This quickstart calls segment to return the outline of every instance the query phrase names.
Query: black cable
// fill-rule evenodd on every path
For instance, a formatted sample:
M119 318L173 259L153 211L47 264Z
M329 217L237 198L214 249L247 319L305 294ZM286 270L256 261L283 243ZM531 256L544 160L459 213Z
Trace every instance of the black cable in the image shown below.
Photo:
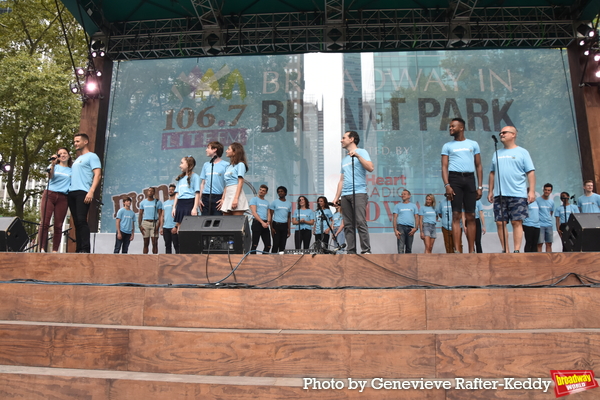
M58 0L55 0L55 2L57 9L59 20L61 24L62 29L66 44L69 54L73 70L75 76L77 81L77 86L81 94L81 86L77 72L77 68L75 64L71 48L68 39L65 26L62 17L62 12L58 4ZM87 35L84 31L84 33L87 39ZM81 12L80 15L81 17ZM83 25L83 20L82 23Z

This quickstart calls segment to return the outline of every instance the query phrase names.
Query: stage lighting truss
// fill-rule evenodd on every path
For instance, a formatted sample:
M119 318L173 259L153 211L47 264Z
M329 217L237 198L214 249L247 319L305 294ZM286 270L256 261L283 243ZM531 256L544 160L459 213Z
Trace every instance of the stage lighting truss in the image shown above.
M600 48L597 25L595 26L590 23L580 23L576 29L580 46L583 46L583 60L584 66L579 86L600 86ZM588 77L593 76L590 78L585 78Z
M12 167L10 163L4 161L4 159L0 157L0 173L7 173L11 171Z
M219 55L280 54L337 51L392 51L441 50L452 48L546 48L566 47L578 37L570 9L565 6L483 7L475 0L461 0L451 9L442 9L344 10L344 0L326 0L326 12L301 12L237 15L221 15L211 7L211 0L193 0L199 17L119 22L118 26L104 20L100 12L92 12L92 18L101 18L96 23L103 30L93 37L106 43L106 54L114 60L196 57Z

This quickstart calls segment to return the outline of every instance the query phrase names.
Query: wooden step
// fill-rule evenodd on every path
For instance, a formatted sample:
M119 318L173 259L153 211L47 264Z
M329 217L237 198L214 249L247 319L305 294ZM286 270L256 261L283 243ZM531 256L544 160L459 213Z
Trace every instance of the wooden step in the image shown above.
M11 365L182 374L271 377L372 378L422 378L491 377L547 377L551 369L588 369L600 362L600 329L569 329L501 331L359 331L239 330L214 330L187 328L110 327L106 325L11 323L5 321L0 324L0 364Z
M270 287L290 285L313 285L325 287L389 287L413 285L473 286L490 285L519 285L540 282L552 282L553 278L572 272L600 280L600 257L595 253L524 253L520 254L387 254L365 255L253 255L246 257L237 270L227 281ZM231 270L230 261L234 267L243 259L241 255L168 255L62 254L15 253L0 253L0 280L31 279L47 281L105 283L133 282L147 284L198 284L216 281L225 277ZM572 279L563 283L573 284L577 281Z
M181 289L174 288L18 284L0 284L0 319L8 321L38 321L68 323L146 326L253 329L342 330L354 331L367 330L409 330L562 329L600 328L599 299L596 288L572 288L568 287L521 289L350 289L323 290L313 289Z

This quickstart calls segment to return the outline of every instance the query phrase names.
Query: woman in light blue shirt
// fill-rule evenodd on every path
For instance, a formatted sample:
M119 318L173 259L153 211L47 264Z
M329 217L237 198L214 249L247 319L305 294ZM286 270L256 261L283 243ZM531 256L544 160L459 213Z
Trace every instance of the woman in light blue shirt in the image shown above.
M39 245L40 251L45 252L48 238L48 232L52 216L54 215L53 252L58 252L61 240L63 222L67 212L68 206L68 193L71 181L72 172L71 167L73 163L72 159L67 149L63 147L58 149L57 154L52 157L52 162L48 170L49 183L47 188L44 192L42 198L42 206L41 223L39 233Z
M425 248L425 253L432 253L433 246L436 239L436 227L437 217L435 197L431 194L427 194L425 200L425 205L421 206L419 213L419 224L421 235L420 233L421 238L424 242Z

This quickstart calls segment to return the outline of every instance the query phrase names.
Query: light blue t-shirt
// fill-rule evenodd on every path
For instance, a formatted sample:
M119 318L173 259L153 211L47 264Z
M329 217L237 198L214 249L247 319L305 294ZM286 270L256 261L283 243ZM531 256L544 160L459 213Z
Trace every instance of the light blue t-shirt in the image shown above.
M292 218L295 218L298 222L300 219L304 219L306 221L313 220L314 222L315 217L314 212L310 209L301 209L299 208L294 211ZM302 229L306 229L308 230L312 229L312 225L306 224L300 223L302 224L297 225L297 229L304 230Z
M48 190L59 193L68 194L71 181L72 169L69 167L64 167L60 165L54 165L54 172L53 176L48 185Z
M534 201L528 205L528 217L523 221L523 225L532 227L536 228L540 228L539 210L539 206L537 202Z
M568 222L569 217L573 213L579 213L579 210L576 205L570 204L566 206L566 214L565 211L565 206L561 205L557 205L555 211L555 217L558 217L561 224L564 223Z
M346 155L342 161L341 173L344 177L341 196L353 194L353 188L352 157ZM357 157L354 157L354 193L367 193L366 176L366 172L367 172L360 162ZM367 161L371 161L370 157L367 151L363 149L356 149L356 153Z
M335 212L333 215L333 224L334 228L339 228L341 225L343 221L343 217L341 213L339 212Z
M422 206L419 210L419 216L420 214L423 218L423 223L433 224L435 225L437 221L436 218L437 216L437 212L432 207L428 206Z
M553 227L552 217L554 212L555 206L554 201L550 198L546 200L541 196L536 199L536 203L538 204L539 210L539 221L540 227Z
M178 193L177 198L180 199L191 199L195 198L195 193L200 192L200 177L197 173L194 173L189 177L190 181L189 185L187 176L182 177L177 183L177 186L174 192Z
M143 220L158 220L158 210L163 210L163 205L161 201L156 199L152 200L145 199L139 203L138 207L140 211L143 211Z
M288 223L288 216L291 212L292 206L290 202L286 200L285 202L277 199L270 204L269 209L274 210L273 217L273 221L280 223Z
M222 194L225 186L224 181L224 175L229 164L227 161L222 160L219 162L214 164L214 167L210 162L206 162L203 166L202 170L200 174L200 179L205 181L203 190L203 194L211 194L211 182L212 184L212 194ZM212 180L211 177L211 169L212 171Z
M394 208L393 213L398 215L397 220L397 225L404 225L409 226L415 228L415 215L418 215L418 208L414 203L410 202L408 203L400 203L396 204Z
M438 203L436 209L437 213L440 217L441 223L443 228L447 230L452 230L452 207L451 203L445 200ZM462 226L462 221L461 224Z
M246 172L246 165L243 163L239 163L235 165L231 165L231 164L226 167L226 171L224 177L225 187L239 184L238 183L238 179L239 177L243 178Z
M69 188L69 192L80 190L87 192L91 189L94 174L93 170L101 168L101 163L99 158L94 152L87 152L76 159L71 167L72 171L70 187Z
M494 181L494 196L500 196L499 177L503 196L510 197L527 198L527 188L528 186L527 173L531 171L535 170L532 160L528 151L521 147L517 146L516 148L510 149L498 149L498 161L500 165L500 169L499 173L495 173ZM491 171L496 172L497 168L496 163L496 154L492 155Z
M591 196L586 196L584 195L578 198L578 205L581 213L600 213L600 195L593 192Z
M455 141L448 142L443 146L441 154L449 157L449 171L462 172L475 172L475 166L474 157L476 154L480 154L480 149L477 142L466 138L464 141Z
M174 228L176 224L175 223L173 219L172 213L173 203L174 205L174 200L166 200L163 205L164 214L164 221L163 228L166 229L170 229Z
M331 220L333 217L331 210L327 208L322 211L325 215L325 218L323 218L322 212L318 210L314 213L316 214L315 227L315 234L321 234L326 230L329 228L325 219L329 220L331 224Z
M268 212L269 206L269 202L265 199L261 199L258 197L254 197L250 200L249 205L252 206L256 206L256 212L261 219L265 222L267 222L268 218L267 214Z
M476 219L480 219L480 212L483 211L483 207L481 201L479 200L476 201L475 217Z
M135 213L131 209L127 210L124 208L120 208L117 213L116 218L120 220L120 231L127 234L131 234L133 230L135 219Z

